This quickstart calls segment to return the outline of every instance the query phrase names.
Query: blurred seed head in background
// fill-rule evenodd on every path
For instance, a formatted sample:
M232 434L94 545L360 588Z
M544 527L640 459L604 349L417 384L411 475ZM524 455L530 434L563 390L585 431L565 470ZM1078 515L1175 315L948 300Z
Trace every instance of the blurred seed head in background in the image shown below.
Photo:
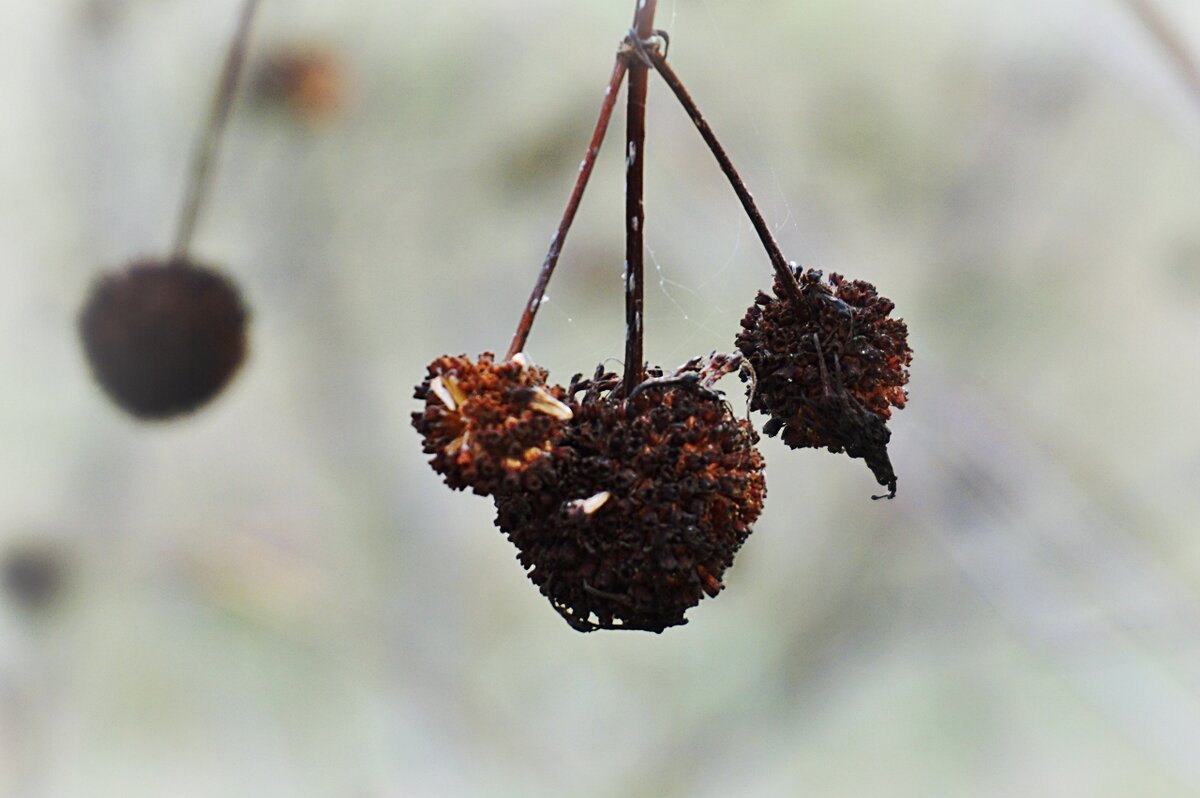
M92 372L100 385L119 406L140 419L163 419L196 410L220 392L241 366L246 356L248 313L235 286L213 269L190 262L145 260L132 263L121 272L99 277L79 317L79 330Z

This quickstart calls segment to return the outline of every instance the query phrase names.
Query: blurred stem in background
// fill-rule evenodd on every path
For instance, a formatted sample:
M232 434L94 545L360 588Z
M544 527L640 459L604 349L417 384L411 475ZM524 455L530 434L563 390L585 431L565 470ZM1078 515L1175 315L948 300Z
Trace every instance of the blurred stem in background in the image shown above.
M229 48L213 99L208 118L197 144L189 169L184 197L172 251L172 261L179 263L186 261L197 221L211 184L211 171L229 117L245 58L253 22L260 0L245 0L234 37Z
M1139 18L1161 48L1175 65L1198 108L1200 108L1200 60L1153 0L1125 0L1126 3Z

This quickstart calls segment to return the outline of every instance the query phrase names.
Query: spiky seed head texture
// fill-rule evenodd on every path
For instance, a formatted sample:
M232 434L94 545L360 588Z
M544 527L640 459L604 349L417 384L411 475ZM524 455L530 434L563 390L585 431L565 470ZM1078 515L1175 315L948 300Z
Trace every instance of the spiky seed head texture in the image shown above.
M792 448L816 447L863 458L878 480L894 493L896 479L886 449L891 434L886 425L893 408L903 408L907 399L908 366L912 359L904 320L890 317L895 303L879 295L872 284L832 274L825 282L820 271L795 269L802 302L796 305L777 276L772 296L761 291L743 318L736 344L752 368L751 408L771 416L763 431L770 436L778 435Z
M420 410L412 414L412 424L422 437L423 451L432 457L430 464L452 490L471 488L476 494L491 495L501 490L534 489L539 485L540 466L572 411L562 402L565 392L560 386L547 385L547 371L533 365L520 355L506 362L496 362L493 354L484 352L475 360L464 355L439 357L428 366L426 379L415 388L415 397L424 403Z
M684 623L686 610L722 589L721 579L761 511L765 493L762 458L756 447L757 435L749 423L734 416L726 402L686 372L648 381L625 398L615 375L598 372L592 380L572 382L570 403L574 417L565 425L549 459L552 469L541 490L497 493L497 524L516 546L529 577L570 625L581 631L610 628L656 631Z

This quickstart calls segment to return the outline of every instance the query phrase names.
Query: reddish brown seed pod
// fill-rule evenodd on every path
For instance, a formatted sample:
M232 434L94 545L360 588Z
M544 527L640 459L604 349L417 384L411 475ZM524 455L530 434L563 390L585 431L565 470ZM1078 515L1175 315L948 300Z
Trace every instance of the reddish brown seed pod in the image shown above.
M529 363L523 354L497 364L492 353L484 353L475 361L464 355L439 357L428 366L426 379L415 389L415 397L424 403L423 409L412 414L413 426L423 438L423 452L433 456L430 463L434 470L443 475L448 486L457 490L468 488L481 495L490 495L498 491L536 484L536 466L544 460L564 423L573 416L569 407L563 403L564 389L546 384L547 372Z
M893 407L903 408L907 398L908 366L912 359L904 321L890 317L894 304L865 281L850 281L834 273L824 282L820 270L795 271L800 290L800 303L792 300L777 277L773 296L760 292L742 320L737 345L752 368L751 408L770 415L763 432L771 436L779 434L791 448L820 447L864 459L879 482L895 495L896 479L886 449L891 434L886 425Z
M195 410L217 395L236 373L246 356L248 312L234 284L216 271L188 260L142 260L98 279L80 313L78 327L86 355L95 379L115 403L139 419L163 419Z
M686 622L685 611L722 589L721 579L761 511L765 493L762 458L756 447L757 435L748 422L735 418L726 402L710 389L694 362L668 378L657 374L637 387L627 399L620 395L620 378L598 371L592 380L574 380L570 392L574 417L563 429L549 461L553 468L540 490L503 492L496 496L498 526L516 546L530 578L573 629L625 629L657 632Z

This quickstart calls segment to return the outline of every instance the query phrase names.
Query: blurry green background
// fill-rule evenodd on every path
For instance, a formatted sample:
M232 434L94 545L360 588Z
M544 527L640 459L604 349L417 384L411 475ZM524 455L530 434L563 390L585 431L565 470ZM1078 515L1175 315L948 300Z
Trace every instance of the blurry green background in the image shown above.
M874 482L862 462L765 441L769 502L719 596L663 635L572 632L527 581L482 498L448 492L425 463L409 421L412 388L435 355L504 349L577 170L617 45L633 15L629 0L265 1L250 54L250 72L281 47L315 45L337 58L345 94L337 114L314 121L242 94L194 252L237 278L254 310L252 359L228 392L193 418L158 426L132 423L93 387L75 337L75 314L95 274L168 248L187 161L236 14L237 0L52 0L0 3L0 558L33 551L56 567L61 589L41 604L11 591L0 602L0 795L24 798L522 796L1197 795L1200 776L1200 108L1144 27L1118 0L754 0L661 0L658 24L672 33L671 58L755 191L790 258L876 283L910 325L914 356L910 406L892 422L899 498L871 503ZM660 81L652 81L647 149L648 358L667 367L731 344L744 308L769 280L769 264L707 151ZM527 350L559 382L622 354L621 112ZM1200 4L1161 0L1182 37L1200 47Z

